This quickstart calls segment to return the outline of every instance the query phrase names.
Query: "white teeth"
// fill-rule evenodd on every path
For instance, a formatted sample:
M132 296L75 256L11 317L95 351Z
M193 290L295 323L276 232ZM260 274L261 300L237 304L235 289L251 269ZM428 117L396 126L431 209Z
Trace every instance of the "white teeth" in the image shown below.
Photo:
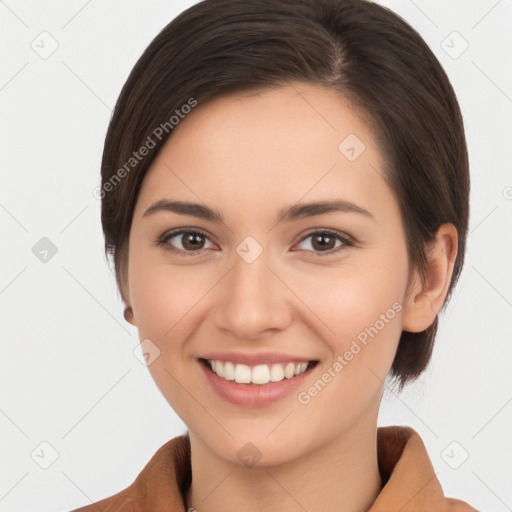
M235 372L234 376L237 383L251 383L251 369L249 366L241 364L237 364L235 368Z
M295 365L292 363L288 363L284 371L284 376L288 379L292 378L295 374Z
M304 372L306 369L308 365L308 363L300 363L296 365L294 372L295 375L297 375Z
M272 382L276 382L280 381L284 379L284 370L282 365L280 364L273 364L270 370L270 379Z
M235 367L232 362L227 361L229 362L225 362L223 369L223 374L218 374L227 380L234 380L235 378Z
M227 380L243 384L251 384L263 385L272 382L278 382L285 379L290 379L305 372L308 367L309 363L296 363L290 362L285 365L281 364L270 364L272 365L263 364L252 367L242 364L235 364L229 361L207 360L211 368L217 375Z
M267 384L271 380L272 380L270 375L269 368L267 365L264 364L253 367L251 377L251 382L255 384Z

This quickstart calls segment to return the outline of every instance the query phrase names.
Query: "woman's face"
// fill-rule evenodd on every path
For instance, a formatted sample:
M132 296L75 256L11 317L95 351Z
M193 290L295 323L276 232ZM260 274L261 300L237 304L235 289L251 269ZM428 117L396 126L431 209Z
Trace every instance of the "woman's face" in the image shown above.
M227 96L197 107L183 120L162 149L145 178L136 204L129 242L127 286L129 300L144 348L150 353L149 371L165 397L190 430L190 436L224 460L243 463L246 455L263 464L286 462L364 428L374 429L384 381L392 363L402 329L409 272L404 230L397 202L382 176L383 162L369 130L338 93L320 86L298 83L278 89ZM216 375L204 360L218 360Z

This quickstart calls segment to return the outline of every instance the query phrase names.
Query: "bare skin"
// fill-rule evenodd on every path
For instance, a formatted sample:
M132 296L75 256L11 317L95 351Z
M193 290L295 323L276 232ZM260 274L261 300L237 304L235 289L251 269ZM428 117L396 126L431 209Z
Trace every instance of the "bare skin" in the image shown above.
M456 253L457 232L452 224L441 225L430 258L430 270L423 290L418 274L409 265L403 225L398 204L382 176L383 162L368 128L339 93L316 85L296 83L278 89L226 96L197 107L174 131L145 177L135 209L130 236L127 271L122 284L134 314L128 320L138 327L140 339L150 339L162 352L148 368L160 390L190 430L193 481L187 494L187 506L202 512L279 510L283 512L342 510L347 512L367 510L381 490L376 448L377 417L385 379L392 364L402 329L418 333L430 326L442 306L452 274ZM272 404L254 408L233 404L220 397L209 384L198 358L211 351L246 353L279 352L318 361L300 390L309 400L300 401L296 392ZM344 199L369 212L334 211L277 223L278 212L291 205ZM222 222L161 210L143 214L159 200L198 203L222 214ZM374 336L332 376L334 363L368 327L382 326ZM351 133L366 145L364 151L351 162L337 146ZM250 235L264 251L250 264L235 249ZM262 456L252 468L243 464L237 454L250 441ZM154 242L178 227L202 232L191 247L189 234L169 235L160 245ZM331 380L313 396L307 390L331 368Z

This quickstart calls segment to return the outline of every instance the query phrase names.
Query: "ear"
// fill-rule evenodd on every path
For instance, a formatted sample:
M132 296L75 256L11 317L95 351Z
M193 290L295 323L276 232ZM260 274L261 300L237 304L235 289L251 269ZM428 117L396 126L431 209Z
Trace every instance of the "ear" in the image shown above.
M124 314L125 320L135 326L137 325L134 315L133 309L131 306L129 285L128 274L128 266L126 250L119 255L119 259L118 261L119 267L116 273L119 288L122 299L125 305Z
M430 247L427 255L428 267L424 288L417 272L415 272L406 302L405 311L403 317L403 330L410 332L422 332L432 324L443 305L451 280L458 250L458 238L457 231L454 225L446 222L439 227L435 239Z

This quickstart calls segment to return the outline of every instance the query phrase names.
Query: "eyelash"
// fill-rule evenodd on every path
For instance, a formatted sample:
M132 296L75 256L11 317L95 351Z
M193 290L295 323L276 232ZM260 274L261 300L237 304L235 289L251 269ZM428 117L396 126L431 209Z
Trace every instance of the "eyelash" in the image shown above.
M178 235L188 234L199 235L205 238L209 239L208 235L200 230L194 229L181 229L165 233L158 238L155 243L167 250L181 257L193 256L199 254L203 249L196 251L184 251L179 249L175 249L167 242L172 238ZM317 251L305 250L308 252L320 257L331 255L337 253L345 247L350 247L355 245L355 241L353 238L334 230L326 229L313 231L302 237L298 243L301 243L305 240L314 235L327 235L335 238L341 241L342 245L334 249L331 249L327 251Z

